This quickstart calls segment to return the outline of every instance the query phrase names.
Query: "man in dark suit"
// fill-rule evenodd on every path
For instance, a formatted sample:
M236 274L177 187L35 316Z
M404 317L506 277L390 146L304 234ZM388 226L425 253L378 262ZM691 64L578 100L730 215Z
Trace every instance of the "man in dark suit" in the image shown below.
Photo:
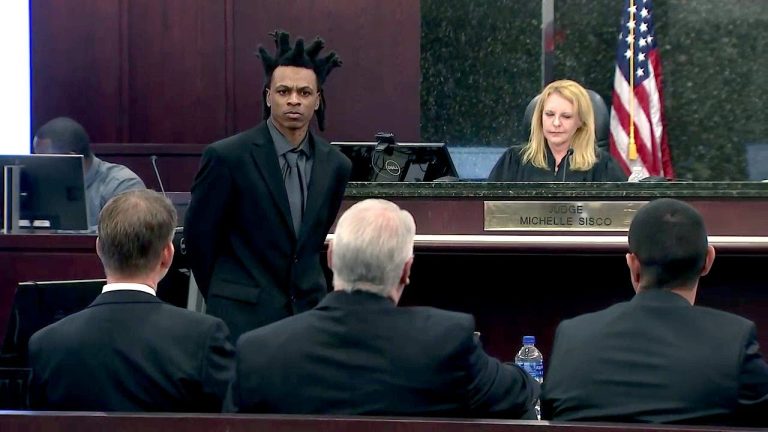
M336 217L351 170L351 162L319 136L308 129L314 115L323 131L324 109L322 86L329 72L341 64L335 53L319 58L323 43L319 38L306 48L300 38L292 48L287 33L275 31L277 54L273 57L260 47L260 55L265 67L264 109L266 121L254 128L210 145L205 151L192 190L192 199L186 214L185 235L188 254L195 279L207 303L207 313L224 319L232 332L233 341L244 332L314 307L328 291L319 256L326 236Z
M30 340L29 348L32 377L30 387L30 404L32 408L50 410L200 412L220 412L228 382L232 379L234 350L229 342L227 326L219 319L165 304L155 296L156 286L169 269L174 253L172 242L176 221L176 210L165 197L153 191L142 190L123 193L110 201L101 212L96 248L105 270L107 282L102 292L89 307L37 332Z
M327 296L312 310L246 333L238 341L235 379L228 397L228 409L241 412L377 415L408 415L536 418L533 409L539 385L518 366L504 364L486 354L474 334L474 318L469 315L426 307L397 308L397 303L408 280L413 259L415 224L410 214L389 201L368 199L354 205L339 219L328 255L335 291Z
M759 352L754 323L733 314L694 305L699 279L709 272L715 257L715 250L708 242L703 219L693 207L675 199L658 199L642 207L632 221L628 236L629 252L626 258L636 295L631 301L562 322L557 330L549 369L545 378L541 404L543 418L561 420L706 424L735 423L768 425L764 411L768 406L768 366Z

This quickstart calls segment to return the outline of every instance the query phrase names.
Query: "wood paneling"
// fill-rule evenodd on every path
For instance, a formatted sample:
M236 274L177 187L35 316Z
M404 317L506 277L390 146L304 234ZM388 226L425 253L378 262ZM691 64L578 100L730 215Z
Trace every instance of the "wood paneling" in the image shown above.
M262 66L254 53L259 44L272 45L267 33L278 27L311 39L320 34L342 58L345 65L331 75L325 89L328 104L326 137L332 140L371 140L375 131L394 131L401 140L419 140L420 20L418 0L332 0L287 0L283 1L259 0L31 0L33 47L33 129L55 116L69 115L82 123L95 143L185 143L206 144L257 124L261 119Z
M32 75L32 125L34 130L50 119L59 116L70 116L82 123L94 141L118 142L122 139L120 122L121 96L120 72L122 59L120 47L121 0L87 0L67 1L31 0Z
M278 2L270 0L234 0L235 78L235 129L244 130L261 120L261 89L264 85L261 62L254 54L260 44L273 50L272 40L267 34L277 28L287 30L294 36L302 36L309 41L319 34L326 42L326 50L336 50L344 64L332 72L324 88L327 102L325 136L332 140L371 141L377 131L392 131L402 141L418 141L420 137L420 17L419 2L412 0L333 0L285 0Z
M199 167L200 156L206 144L164 144L160 143L148 144L140 144L120 143L118 144L93 144L93 150L100 158L113 163L118 163L126 166L136 173L144 182L147 187L158 191L162 190L156 176L160 175L165 191L189 191ZM150 159L152 155L157 156L156 163L158 172L156 175Z
M225 119L228 108L226 103L225 56L225 5L221 0L132 0L127 3L128 21L128 99L129 142L164 143L192 143L209 142L224 137L226 130Z

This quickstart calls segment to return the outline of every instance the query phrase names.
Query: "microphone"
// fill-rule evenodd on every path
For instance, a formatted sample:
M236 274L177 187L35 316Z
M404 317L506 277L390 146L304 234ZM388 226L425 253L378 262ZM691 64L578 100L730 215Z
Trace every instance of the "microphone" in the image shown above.
M562 169L562 182L565 182L566 173L567 169L568 162L568 158L572 156L574 151L572 147L569 147L564 157L561 161Z
M150 158L157 179L161 190L162 194L167 197L163 185L157 166L156 162L158 158L156 155L151 155Z

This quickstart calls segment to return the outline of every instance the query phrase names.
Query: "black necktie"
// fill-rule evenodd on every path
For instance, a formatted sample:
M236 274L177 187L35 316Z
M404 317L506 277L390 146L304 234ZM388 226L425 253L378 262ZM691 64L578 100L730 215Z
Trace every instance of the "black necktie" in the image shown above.
M285 153L286 163L286 171L284 180L289 201L290 207L295 233L298 235L301 224L303 213L304 193L303 180L299 162L301 151L293 150Z

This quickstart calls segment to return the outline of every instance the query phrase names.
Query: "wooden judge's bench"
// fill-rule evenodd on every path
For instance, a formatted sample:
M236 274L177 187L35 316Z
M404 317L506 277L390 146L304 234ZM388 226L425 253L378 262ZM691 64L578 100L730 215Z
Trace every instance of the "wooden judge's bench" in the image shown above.
M518 226L522 220L514 211L535 211L536 203L547 204L540 208L552 210L552 203L561 203L565 212L582 204L581 216L599 217L604 210L594 210L602 205L628 209L658 197L675 197L689 202L703 214L713 243L718 253L712 272L701 281L698 304L734 312L757 322L760 344L768 347L768 283L763 270L768 268L768 183L687 183L581 184L457 183L352 183L348 188L344 208L359 200L372 197L391 199L414 215L417 226L416 255L410 286L406 288L401 305L427 305L473 313L487 351L509 361L520 347L522 335L534 335L547 361L557 323L564 319L605 307L633 296L625 261L626 233L616 219L611 227L557 225L560 219L538 218L538 225L527 228ZM94 235L10 234L0 236L0 335L4 335L15 288L19 282L53 280L101 278L105 277L96 253Z

